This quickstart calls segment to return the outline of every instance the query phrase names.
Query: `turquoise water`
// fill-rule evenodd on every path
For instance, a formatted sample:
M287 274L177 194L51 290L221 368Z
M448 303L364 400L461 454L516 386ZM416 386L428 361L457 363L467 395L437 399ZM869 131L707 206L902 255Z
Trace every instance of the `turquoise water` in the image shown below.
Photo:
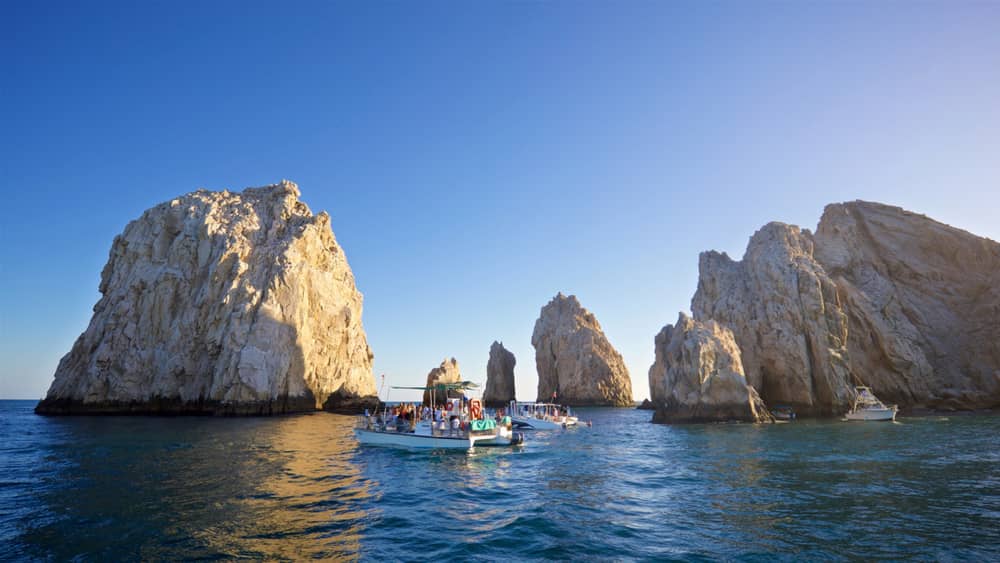
M659 426L648 424L649 412L620 409L582 410L594 427L532 434L523 448L460 452L435 452L357 447L348 417L326 413L270 418L49 418L32 415L33 402L0 400L0 560L215 559L219 558L413 560L555 560L664 559L833 560L857 559L1000 560L1000 417L985 415L907 418L896 424L814 421L768 426L738 425Z

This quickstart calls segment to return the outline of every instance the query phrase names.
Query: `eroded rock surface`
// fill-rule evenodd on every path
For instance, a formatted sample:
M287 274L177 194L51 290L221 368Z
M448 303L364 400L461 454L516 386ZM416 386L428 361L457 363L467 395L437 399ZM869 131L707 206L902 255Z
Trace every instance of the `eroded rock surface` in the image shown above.
M532 342L536 352L536 365L539 379L537 401L549 401L556 393L558 403L574 406L631 406L633 402L630 376L621 356L611 345L594 315L582 307L575 296L565 296L561 292L543 307L534 328Z
M101 296L86 330L59 364L50 391L35 411L48 414L162 412L264 414L354 406L375 399L371 354L361 320L363 296L357 291L351 269L330 228L330 217L324 212L314 215L300 199L297 185L289 182L237 192L196 191L149 209L115 238L100 283Z
M506 407L515 397L515 388L514 369L516 362L514 354L507 350L500 342L494 341L491 346L487 369L487 379L483 396L484 403L491 408Z
M852 372L882 399L910 407L973 409L1000 406L1000 244L896 207L861 201L827 206L816 233L816 258L835 282L848 317L847 347Z
M713 321L699 322L681 313L675 325L665 325L655 339L656 361L649 371L651 402L655 407L653 422L710 422L729 421L768 422L771 417L755 389L748 384L743 372L739 349L731 331Z
M714 251L701 254L699 287L692 301L692 312L698 321L715 320L732 330L739 347L746 377L768 404L790 404L801 414L839 414L848 409L853 385L866 384L882 399L909 408L975 409L1000 406L1000 244L893 206L858 201L827 206L815 235L793 226L772 222L753 236L740 263Z
M848 322L834 283L813 256L814 244L810 233L797 227L779 223L770 223L752 236L742 261L736 262L725 255L713 251L700 254L699 285L691 306L694 318L702 322L714 320L731 329L739 346L747 380L768 402L790 405L803 414L832 414L847 411L853 398L846 343Z
M425 387L431 387L440 383L458 383L462 381L459 365L455 358L450 358L443 361L438 367L431 369L427 376ZM447 399L462 397L462 392L454 390L445 390L443 393L435 390L433 394L430 390L426 390L423 395L423 405L430 405L434 404L439 405L443 404Z

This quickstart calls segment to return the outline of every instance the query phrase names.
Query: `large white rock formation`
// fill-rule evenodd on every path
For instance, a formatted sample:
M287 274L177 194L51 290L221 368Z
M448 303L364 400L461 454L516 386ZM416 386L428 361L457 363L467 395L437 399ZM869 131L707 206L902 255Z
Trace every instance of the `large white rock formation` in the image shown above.
M675 325L666 325L655 338L656 361L649 371L649 384L652 402L656 407L653 422L707 422L730 421L765 422L771 418L756 390L748 384L743 372L740 351L730 330L713 321L699 322L681 313Z
M803 414L839 414L848 408L853 385L868 384L880 398L908 408L970 409L1000 407L1000 244L895 207L863 201L827 206L816 233L774 222L753 235L740 263L714 251L701 254L699 287L692 301L692 312L698 321L714 320L731 329L739 346L747 380L769 404L790 404Z
M799 412L809 414L831 414L847 410L853 397L847 354L847 317L840 303L835 284L813 257L813 241L808 231L780 223L770 223L753 235L741 262L735 262L725 255L714 252L702 253L699 264L700 280L691 306L695 319L702 321L714 320L731 329L742 353L742 361L748 381L770 403L793 405Z
M621 355L611 345L594 315L582 307L575 296L565 296L561 292L543 307L534 328L532 342L536 352L536 365L539 378L537 400L548 401L555 392L559 403L574 406L631 406L633 402L630 376Z
M486 406L492 408L505 407L516 398L515 389L514 369L516 362L514 354L507 350L500 342L494 341L491 346L487 368L487 379L483 396Z
M60 363L46 398L37 406L37 412L60 414L104 412L176 412L262 414L356 406L375 397L371 354L362 325L362 299L345 256L331 231L329 214L313 215L302 201L296 184L287 182L237 193L200 190L150 208L116 237L101 276L100 297L88 327Z

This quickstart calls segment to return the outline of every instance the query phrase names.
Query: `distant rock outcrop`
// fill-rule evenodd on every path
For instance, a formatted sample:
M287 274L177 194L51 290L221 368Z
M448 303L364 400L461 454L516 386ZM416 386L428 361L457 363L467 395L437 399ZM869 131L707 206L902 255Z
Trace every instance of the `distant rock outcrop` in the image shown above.
M454 357L443 361L438 367L431 369L427 376L425 387L431 387L437 384L446 383L458 383L462 381L458 362ZM435 389L433 396L430 390L425 390L423 396L423 405L432 405L432 397L435 404L443 404L448 398L458 398L462 396L462 392L455 390L446 390L443 395Z
M713 321L703 323L696 321L681 313L675 325L666 325L655 338L656 361L649 371L649 383L652 404L656 406L653 422L708 422L731 421L762 422L770 421L771 417L755 389L747 384L740 357L740 351L730 330Z
M697 321L714 320L731 329L739 346L746 377L767 403L792 405L799 414L840 414L848 408L853 385L866 384L884 400L909 408L975 409L1000 406L1000 244L895 207L862 201L827 206L815 235L792 226L771 222L752 237L741 262L734 262L724 254L709 252L701 254L699 284L691 308Z
M610 344L594 315L582 307L575 296L565 296L560 293L543 308L534 328L532 343L536 352L536 364L539 380L537 397L539 401L549 401L555 393L559 403L574 406L631 406L633 402L630 376L621 356Z
M35 409L42 414L131 413L170 413L267 414L328 408L344 409L376 401L371 354L362 325L362 298L343 252L330 229L330 217L324 212L314 216L302 201L296 184L284 182L261 188L249 188L240 193L196 191L147 210L115 238L100 280L100 298L88 327L60 363L46 398Z
M483 396L484 403L488 407L493 408L506 407L515 397L515 388L514 369L516 362L514 354L504 348L502 343L494 341L491 346L487 369L487 379Z

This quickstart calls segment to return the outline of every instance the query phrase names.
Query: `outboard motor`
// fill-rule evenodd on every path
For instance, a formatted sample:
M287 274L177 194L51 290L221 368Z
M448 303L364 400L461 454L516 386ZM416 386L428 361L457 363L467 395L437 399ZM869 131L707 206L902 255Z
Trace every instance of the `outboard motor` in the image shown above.
M524 443L524 434L521 432L513 432L511 438L511 445L518 445Z

